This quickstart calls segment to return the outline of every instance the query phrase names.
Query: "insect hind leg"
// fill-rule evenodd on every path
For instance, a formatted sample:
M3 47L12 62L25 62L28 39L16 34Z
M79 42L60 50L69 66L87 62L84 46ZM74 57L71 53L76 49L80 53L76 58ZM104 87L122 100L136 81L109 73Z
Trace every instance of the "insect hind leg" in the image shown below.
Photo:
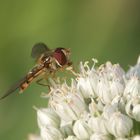
M36 82L37 84L43 86L47 86L50 92L51 89L49 84L47 83L43 83L44 78L40 78L42 79L38 79ZM47 78L46 81L48 82Z

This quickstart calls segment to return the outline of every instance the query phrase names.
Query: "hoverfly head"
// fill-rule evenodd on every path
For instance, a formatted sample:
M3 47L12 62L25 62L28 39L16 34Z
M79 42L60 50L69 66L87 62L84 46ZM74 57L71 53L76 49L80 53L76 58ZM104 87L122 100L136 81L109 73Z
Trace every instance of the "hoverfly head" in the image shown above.
M57 48L54 50L54 54L53 55L56 60L60 66L63 66L67 64L69 60L70 50L65 48Z

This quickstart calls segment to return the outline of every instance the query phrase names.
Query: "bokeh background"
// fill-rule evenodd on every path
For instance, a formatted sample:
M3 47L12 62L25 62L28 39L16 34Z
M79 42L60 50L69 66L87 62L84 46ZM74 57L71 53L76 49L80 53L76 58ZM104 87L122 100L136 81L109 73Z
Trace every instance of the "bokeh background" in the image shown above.
M23 0L0 0L0 95L13 83L20 79L24 75L25 75L34 64L34 60L31 59L30 54L32 46L38 42L45 42L50 48L61 47L71 48L72 54L71 58L75 66L81 61L90 60L94 57L98 59L100 64L110 60L114 63L120 63L122 67L126 70L128 69L129 65L134 65L138 56L140 53L140 9L138 0L95 0ZM0 140L26 140L28 133L38 133L36 118L36 111L31 107L34 105L38 107L46 106L47 101L39 97L41 92L47 92L46 88L36 85L34 82L24 93L20 95L16 92L4 100L0 101Z

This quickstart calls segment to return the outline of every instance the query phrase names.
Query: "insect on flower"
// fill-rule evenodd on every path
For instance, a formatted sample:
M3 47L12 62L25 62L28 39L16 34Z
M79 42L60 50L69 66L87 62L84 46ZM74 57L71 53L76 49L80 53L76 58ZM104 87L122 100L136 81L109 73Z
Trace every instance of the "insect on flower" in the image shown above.
M70 54L70 50L65 48L62 48L50 49L43 43L38 43L33 46L31 54L32 58L34 58L36 61L36 65L29 71L25 77L24 77L10 88L9 89L0 99L2 99L6 97L12 93L17 89L19 89L19 92L23 92L30 84L34 79L37 79L37 78L42 76L43 78L38 79L37 81L38 84L41 84L40 81L46 78L47 79L49 75L54 75L59 69L63 69L68 67L72 65L72 64L69 59Z

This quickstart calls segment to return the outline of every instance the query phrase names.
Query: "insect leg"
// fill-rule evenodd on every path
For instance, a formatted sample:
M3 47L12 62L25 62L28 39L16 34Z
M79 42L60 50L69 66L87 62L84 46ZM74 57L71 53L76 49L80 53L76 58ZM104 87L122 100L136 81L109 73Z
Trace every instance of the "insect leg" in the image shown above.
M43 86L47 86L50 91L50 85L48 84L46 84L42 82L44 79L45 78L40 78L42 79L38 79L36 82L37 84Z
M69 62L66 68L66 70L73 74L74 76L78 76L78 74L75 69L73 65L72 66L72 62Z

